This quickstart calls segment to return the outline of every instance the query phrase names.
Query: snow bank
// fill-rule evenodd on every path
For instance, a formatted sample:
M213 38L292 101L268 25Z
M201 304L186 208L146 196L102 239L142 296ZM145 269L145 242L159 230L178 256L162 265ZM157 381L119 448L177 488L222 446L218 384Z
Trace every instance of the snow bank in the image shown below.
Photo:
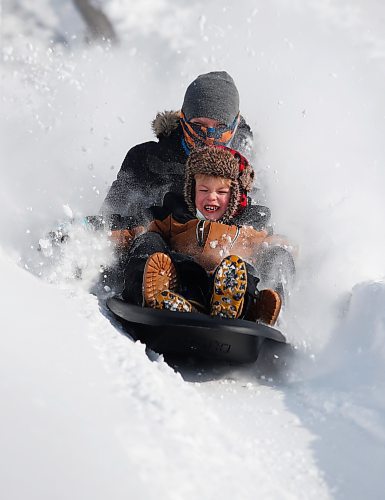
M0 264L2 275L11 285L2 299L3 309L0 342L0 369L2 409L0 420L1 467L0 482L5 498L91 498L101 499L111 496L115 498L196 498L197 488L204 498L214 498L219 494L224 498L253 498L257 495L282 497L288 489L299 498L325 498L325 487L307 448L312 436L299 426L289 438L301 443L301 452L281 455L282 444L276 436L277 428L293 418L290 414L275 419L263 432L271 448L251 432L249 441L239 442L238 428L228 424L234 417L235 405L227 405L223 412L229 414L222 422L217 413L218 409L201 396L194 385L187 386L161 359L151 362L144 353L144 345L127 341L100 312L96 299L78 291L74 301L74 290L54 288L27 274L1 255ZM281 470L284 481L274 482L277 468ZM310 485L311 491L305 496L296 494ZM263 425L264 412L258 417ZM260 400L260 390L254 396Z

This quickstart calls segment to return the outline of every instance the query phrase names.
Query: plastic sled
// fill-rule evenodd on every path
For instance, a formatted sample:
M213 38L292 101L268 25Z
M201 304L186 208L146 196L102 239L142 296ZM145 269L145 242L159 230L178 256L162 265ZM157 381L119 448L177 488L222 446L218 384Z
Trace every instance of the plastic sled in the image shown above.
M276 329L257 322L216 318L204 314L194 313L184 313L140 307L126 302L118 298L114 297L107 300L107 307L134 339L142 341L150 349L160 354L173 356L192 357L241 363L255 362L265 338L280 343L286 343L286 339L282 333Z

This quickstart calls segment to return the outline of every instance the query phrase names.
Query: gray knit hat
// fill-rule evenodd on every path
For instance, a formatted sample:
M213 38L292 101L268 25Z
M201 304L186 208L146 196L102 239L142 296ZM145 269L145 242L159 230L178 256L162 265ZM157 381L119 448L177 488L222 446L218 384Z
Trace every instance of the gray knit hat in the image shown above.
M185 95L182 110L187 120L199 117L204 117L216 120L227 125L231 125L239 112L239 93L231 76L226 71L218 71L200 75L188 86Z

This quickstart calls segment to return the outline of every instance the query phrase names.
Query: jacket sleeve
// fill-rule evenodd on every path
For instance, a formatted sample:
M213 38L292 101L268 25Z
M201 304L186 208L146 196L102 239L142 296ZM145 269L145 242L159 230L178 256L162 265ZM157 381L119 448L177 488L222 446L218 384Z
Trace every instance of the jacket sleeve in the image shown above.
M150 224L148 228L148 232L155 232L161 235L166 242L168 243L170 239L171 233L172 216L170 215L164 219L162 220L158 219L154 219Z
M128 249L131 245L135 237L145 232L145 228L142 226L138 226L131 229L119 229L111 230L111 239L115 244L118 249Z
M102 205L100 212L103 216L108 216L112 214L119 214L122 216L135 215L139 222L144 224L151 220L147 209L148 203L148 199L146 195L146 178L145 165L147 164L146 149L146 144L140 144L129 150L124 160L116 179L112 184Z
M263 244L265 243L268 238L268 234L266 230L256 230L250 226L248 227L241 227L238 238L240 246L244 249L248 249L248 252L253 253Z
M270 235L267 230L262 230L258 231L251 227L240 227L239 242L244 249L249 249L250 253L255 255L259 252L271 247L279 246L285 248L294 258L298 252L298 248L294 245L283 235Z
M238 225L243 226L251 226L257 231L267 230L271 235L272 231L272 227L269 224L271 213L270 209L268 207L260 205L249 205L245 211L233 221Z

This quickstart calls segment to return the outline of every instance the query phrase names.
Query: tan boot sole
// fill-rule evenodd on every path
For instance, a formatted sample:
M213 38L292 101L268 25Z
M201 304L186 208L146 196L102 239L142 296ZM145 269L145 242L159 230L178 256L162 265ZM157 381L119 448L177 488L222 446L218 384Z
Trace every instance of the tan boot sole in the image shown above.
M276 322L278 318L281 308L282 302L278 292L271 289L260 290L258 297L258 319L262 322L272 327Z
M175 267L170 257L166 254L158 252L151 255L147 260L144 271L143 282L143 297L146 305L153 308L155 304L155 296L165 290L175 290L177 283L177 276Z
M186 299L182 295L166 290L159 293L155 296L155 303L154 308L164 310L168 310L178 312L192 312L192 304Z
M231 255L224 259L218 267L214 276L214 287L211 305L211 315L232 319L237 319L240 315L242 311L247 285L247 277L246 266L243 260L237 256Z

